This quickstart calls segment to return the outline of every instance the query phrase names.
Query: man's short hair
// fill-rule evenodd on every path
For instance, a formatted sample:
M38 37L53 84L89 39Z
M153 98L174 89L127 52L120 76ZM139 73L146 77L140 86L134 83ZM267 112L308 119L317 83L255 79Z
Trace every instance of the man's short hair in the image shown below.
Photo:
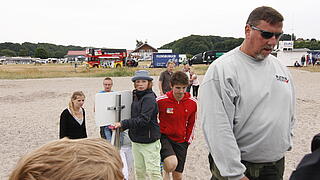
M92 139L87 138L83 139L71 140L67 138L64 138L59 140L51 142L28 154L21 159L12 173L9 180L63 180L70 180L74 179L81 180L95 179L108 180L123 180L124 178L122 171L123 165L120 156L119 151L115 149L112 145L105 140L100 138Z
M107 77L103 79L106 80L111 80L112 82L112 78L108 77Z
M175 71L177 72L173 73L171 78L170 79L170 83L172 87L175 85L188 85L189 83L189 79L187 75L185 75L187 74L181 71Z
M274 25L283 22L284 18L283 17L279 12L274 9L270 7L264 6L263 6L255 9L251 12L247 20L246 24L247 24L255 26L259 25L261 19L272 25Z

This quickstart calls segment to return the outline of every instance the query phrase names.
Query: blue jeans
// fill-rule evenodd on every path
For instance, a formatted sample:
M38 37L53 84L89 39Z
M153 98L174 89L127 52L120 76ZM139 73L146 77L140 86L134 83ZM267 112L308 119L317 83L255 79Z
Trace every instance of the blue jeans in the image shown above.
M100 129L100 133L101 137L107 140L111 143L112 135L112 129L110 129L109 130L108 125L106 126L101 126ZM124 139L124 134L122 131L120 134L120 144L122 147Z

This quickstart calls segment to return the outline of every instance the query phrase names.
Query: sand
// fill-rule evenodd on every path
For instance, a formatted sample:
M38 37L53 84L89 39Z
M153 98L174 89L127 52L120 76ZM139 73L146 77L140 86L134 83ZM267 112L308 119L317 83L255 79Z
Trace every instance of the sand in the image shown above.
M25 154L50 141L58 139L60 113L66 108L68 101L73 91L82 90L86 96L86 101L84 106L86 110L88 137L99 137L99 128L95 126L93 109L94 99L94 94L102 89L102 82L103 78L55 78L51 79L4 80L0 80L0 143L0 179L7 179L10 173L20 158ZM287 179L298 163L305 154L310 152L310 141L315 134L320 132L319 110L320 96L320 73L314 73L291 69L296 89L297 102L296 111L296 116L297 120L294 129L294 146L291 152L286 153L286 162L285 179ZM210 179L210 172L207 158L208 152L201 128L201 123L198 119L195 136L195 139L189 148L184 174L184 179L190 179L194 180L201 179ZM132 90L132 84L128 76L123 78L114 78L114 90ZM155 81L155 86L154 90L158 95L157 81L158 77L154 77ZM200 76L200 81L204 76Z

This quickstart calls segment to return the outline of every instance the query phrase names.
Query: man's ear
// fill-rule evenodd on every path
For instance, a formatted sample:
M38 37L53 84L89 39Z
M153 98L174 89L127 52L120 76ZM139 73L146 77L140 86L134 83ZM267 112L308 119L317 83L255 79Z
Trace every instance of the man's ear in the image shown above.
M171 83L169 83L170 85L171 90L173 87Z
M252 29L251 28L249 24L248 23L245 27L245 39L246 39L250 37L250 33Z

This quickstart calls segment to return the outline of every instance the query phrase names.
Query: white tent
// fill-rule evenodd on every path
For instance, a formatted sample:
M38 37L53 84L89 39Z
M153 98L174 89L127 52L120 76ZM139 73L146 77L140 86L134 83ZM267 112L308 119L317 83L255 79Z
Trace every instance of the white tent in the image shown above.
M294 66L294 63L297 61L300 65L301 63L301 57L306 55L310 50L306 48L301 48L303 49L297 49L287 50L281 51L281 50L277 52L277 56L281 63L286 66Z

